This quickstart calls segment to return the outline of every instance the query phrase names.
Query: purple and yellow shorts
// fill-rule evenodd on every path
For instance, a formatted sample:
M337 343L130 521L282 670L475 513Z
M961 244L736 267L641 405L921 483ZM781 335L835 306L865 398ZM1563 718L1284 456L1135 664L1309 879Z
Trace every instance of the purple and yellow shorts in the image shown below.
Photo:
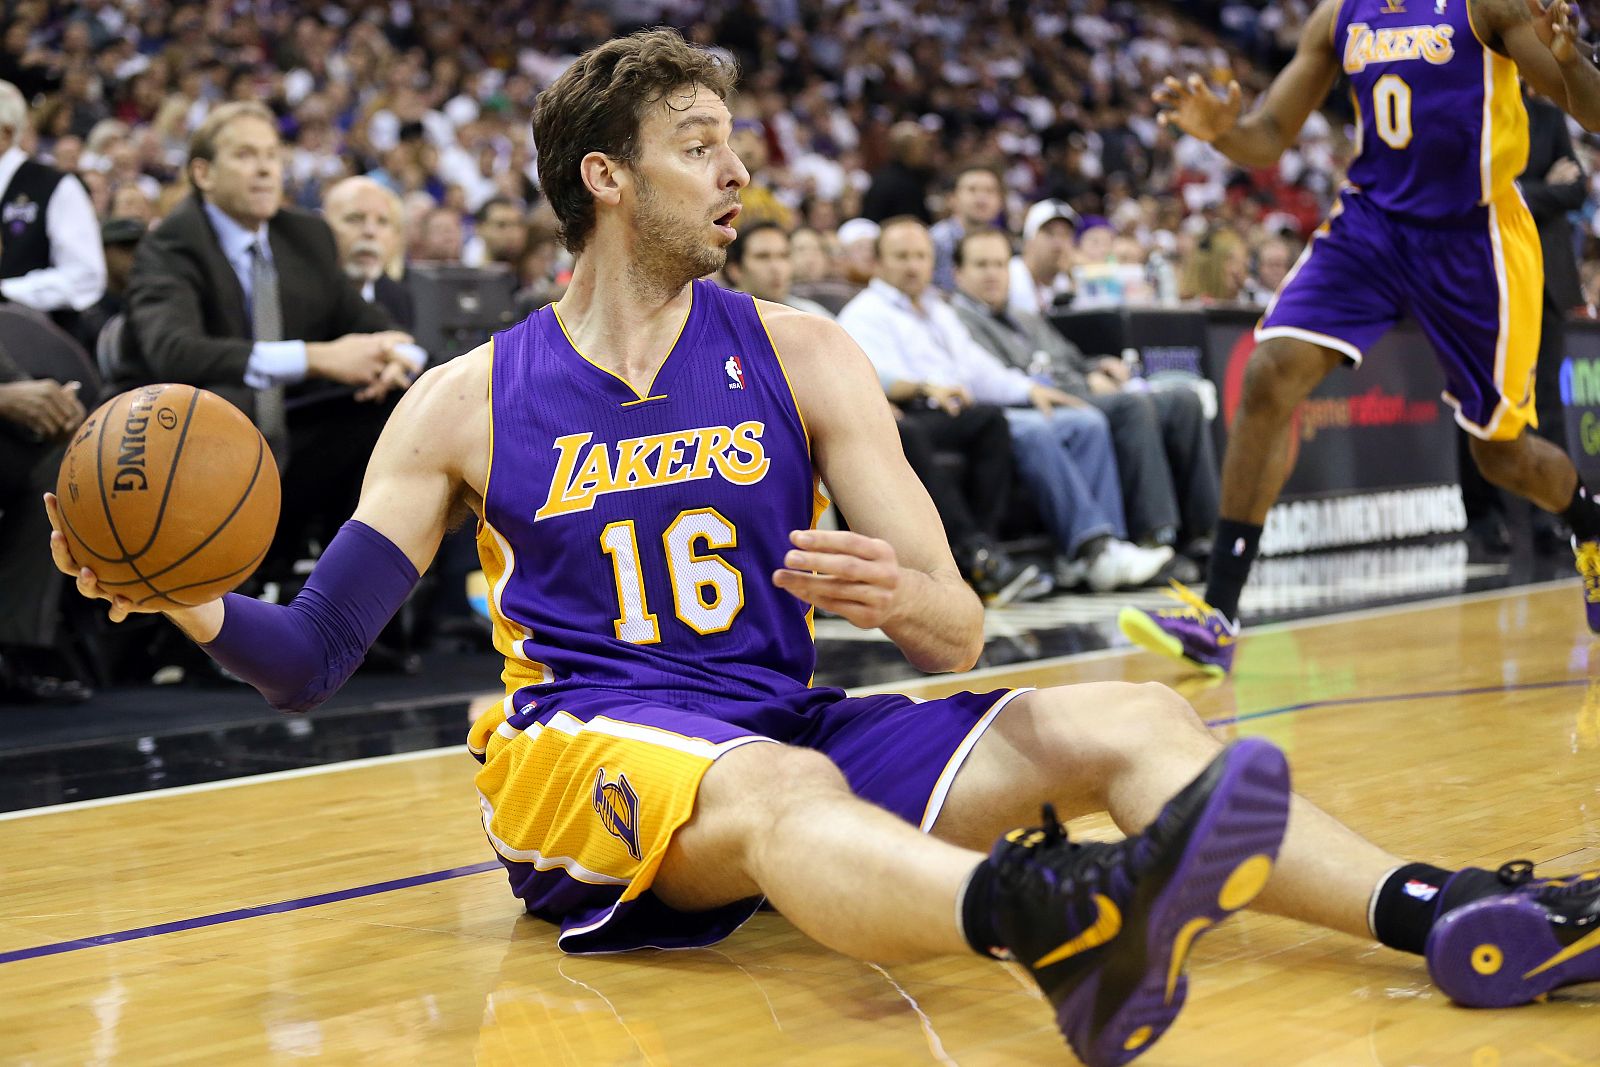
M1258 342L1277 337L1296 338L1338 351L1359 366L1364 353L1404 315L1412 315L1430 341L1447 381L1443 399L1456 410L1456 421L1472 435L1489 440L1514 440L1527 425L1537 425L1534 410L1534 372L1540 337L1543 280L1541 250L1536 226L1519 192L1514 189L1464 217L1442 221L1404 218L1375 206L1356 189L1346 188L1271 302L1254 334Z
M724 938L754 914L762 901L754 898L702 913L673 910L649 890L675 831L692 816L701 778L720 756L745 744L779 742L819 751L835 762L856 795L927 831L933 827L960 766L1003 707L1027 689L1005 689L922 701L896 694L848 697L838 690L814 688L759 703L730 703L715 709L679 707L639 693L586 689L539 697L539 706L519 710L511 697L482 715L469 732L468 748L483 765L476 777L482 821L489 842L507 870L513 890L531 914L561 926L557 944L568 953L616 952L645 947L682 948L705 946Z

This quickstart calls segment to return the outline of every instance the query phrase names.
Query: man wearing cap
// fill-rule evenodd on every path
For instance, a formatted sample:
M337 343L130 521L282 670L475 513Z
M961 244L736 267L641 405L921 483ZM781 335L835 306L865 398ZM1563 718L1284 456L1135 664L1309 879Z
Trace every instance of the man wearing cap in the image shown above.
M1114 452L1106 417L1080 399L1007 366L977 343L957 315L932 287L933 247L925 224L905 216L885 222L879 241L880 275L845 308L838 319L871 359L892 402L914 401L920 389L953 413L976 401L1004 408L1020 473L1033 489L1045 521L1062 552L1062 577L1080 570L1097 592L1140 585L1157 576L1173 554L1169 547L1145 549L1128 543Z
M1073 290L1069 266L1079 216L1071 207L1059 200L1045 200L1031 205L1024 218L1022 252L1011 258L1008 307L1014 312L1047 316L1055 309L1063 309L1071 303Z
M863 218L854 218L842 223L836 233L838 245L838 257L842 273L846 281L859 287L867 285L876 274L877 260L876 246L880 231L879 223Z

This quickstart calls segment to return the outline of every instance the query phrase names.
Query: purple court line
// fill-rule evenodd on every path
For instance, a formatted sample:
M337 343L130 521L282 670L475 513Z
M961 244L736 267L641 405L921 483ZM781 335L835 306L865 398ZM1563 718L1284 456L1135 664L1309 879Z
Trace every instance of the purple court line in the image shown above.
M1407 701L1456 696L1469 696L1560 688L1587 686L1598 679L1583 678L1442 690L1422 691L1383 695L1357 696L1303 702L1260 711L1206 721L1207 726L1216 727L1321 708Z
M243 908L85 938L53 943L0 953L0 965L13 962L223 924L261 916L302 910L325 904L394 891L495 870L503 869L498 861L491 860L479 863L269 904Z
M0 953L0 965L24 960L207 927L272 914L280 914L338 902L501 869L499 861L486 861L475 864L269 904L217 913L172 922ZM1216 727L1322 708L1533 690L1587 686L1592 680L1585 678L1479 687L1328 699L1303 702L1207 721L1207 726Z

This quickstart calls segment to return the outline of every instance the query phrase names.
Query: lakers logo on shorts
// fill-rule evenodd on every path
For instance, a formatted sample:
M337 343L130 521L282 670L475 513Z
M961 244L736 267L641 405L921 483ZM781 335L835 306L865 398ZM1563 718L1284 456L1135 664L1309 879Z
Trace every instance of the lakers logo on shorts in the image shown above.
M638 835L639 798L624 774L620 773L614 781L606 782L605 771L603 767L598 770L593 793L593 805L607 831L621 841L635 860L642 859Z

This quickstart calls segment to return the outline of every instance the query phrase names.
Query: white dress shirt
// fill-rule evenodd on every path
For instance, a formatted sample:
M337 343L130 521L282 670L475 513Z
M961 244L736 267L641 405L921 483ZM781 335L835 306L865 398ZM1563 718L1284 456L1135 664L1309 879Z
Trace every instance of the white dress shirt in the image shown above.
M258 243L269 263L272 259L267 225L263 223L254 231L248 230L207 200L204 210L217 236L221 251L236 275L245 298L247 316L253 319L252 302L253 279L252 246ZM243 383L253 389L298 383L305 378L307 367L306 346L304 340L255 341L243 377Z
M0 295L17 303L45 312L67 309L82 311L94 306L105 293L107 276L99 223L85 187L75 175L65 175L54 191L46 207L46 231L50 248L51 267L37 269L17 277L0 280ZM21 148L13 147L0 154L0 192L8 187L27 155Z
M954 311L930 285L916 305L902 292L880 279L875 279L843 308L837 320L870 358L886 391L895 381L924 382L944 386L965 386L977 402L1008 406L1027 405L1034 382L987 351L973 337Z

